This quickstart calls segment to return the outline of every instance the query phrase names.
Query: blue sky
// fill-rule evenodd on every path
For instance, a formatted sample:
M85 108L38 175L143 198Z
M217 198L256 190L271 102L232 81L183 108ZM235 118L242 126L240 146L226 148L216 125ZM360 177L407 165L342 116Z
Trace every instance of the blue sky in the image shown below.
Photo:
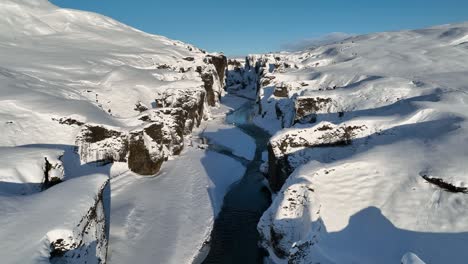
M100 13L147 32L162 35L187 42L209 51L222 51L231 56L280 50L289 45L299 43L304 40L315 38L333 32L339 32L359 34L381 31L419 28L433 25L466 21L468 20L468 1L462 0L327 0L269 0L235 0L231 1L221 0L90 0L50 0L55 4L62 7L86 10Z

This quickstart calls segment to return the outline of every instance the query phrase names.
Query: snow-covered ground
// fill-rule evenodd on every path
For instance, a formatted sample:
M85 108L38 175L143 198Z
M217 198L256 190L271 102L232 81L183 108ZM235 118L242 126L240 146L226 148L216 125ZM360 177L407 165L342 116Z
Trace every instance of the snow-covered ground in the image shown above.
M236 159L198 147L197 139L190 145L192 128L202 124L197 133L201 133L205 121L211 118L206 137L216 142L232 136L245 141L245 149L228 143L224 147L247 159L252 155L252 141L244 134L216 117L235 107L219 106L219 99L223 93L225 57L218 54L209 54L191 45L138 31L109 18L93 13L59 8L44 0L2 0L0 4L0 140L0 263L104 263L108 252L110 198L114 199L112 209L112 261L146 263L152 254L163 251L160 263L179 263L191 260L198 252L209 233L213 219L220 209L223 197L230 185L241 177L245 168ZM106 163L113 160L134 162L133 171L143 168L146 172L155 172L167 158L158 176L146 178L130 172L126 162ZM185 147L179 160L174 157ZM129 257L139 255L142 261ZM112 177L112 190L107 182ZM232 106L240 103L233 99ZM150 240L157 244L145 244Z
M264 84L259 92L260 110L254 122L276 134L271 141L269 168L271 186L280 189L272 206L263 216L258 227L264 238L263 244L271 253L270 260L276 263L400 263L421 263L466 263L468 252L463 249L468 242L468 209L467 183L468 109L468 22L410 31L388 32L352 37L342 41L300 52L251 56L248 63L264 69L260 82ZM291 173L282 188L284 178Z
M111 227L109 263L191 263L196 258L203 243L209 239L210 234L214 219L221 209L223 198L230 185L241 178L245 171L245 167L237 161L225 155L192 147L179 157L164 164L159 176L150 178L140 177L128 172L111 179L112 192Z
M271 207L263 216L258 227L270 256L269 260L278 263L466 263L468 252L464 248L468 242L467 130L468 76L468 22L419 30L381 33L352 37L339 42L300 52L250 56L245 63L230 61L227 79L231 92L243 97L224 96L225 56L207 53L191 45L142 32L98 14L58 8L44 0L2 0L0 4L0 194L0 263L104 263L107 256L111 263L189 263L196 259L203 242L207 239L226 192L245 172L244 164L255 154L255 142L239 129L223 120L227 112L256 97L259 103L253 122L275 134L270 143L267 169L272 189L279 190ZM146 178L130 171L141 170L155 175Z

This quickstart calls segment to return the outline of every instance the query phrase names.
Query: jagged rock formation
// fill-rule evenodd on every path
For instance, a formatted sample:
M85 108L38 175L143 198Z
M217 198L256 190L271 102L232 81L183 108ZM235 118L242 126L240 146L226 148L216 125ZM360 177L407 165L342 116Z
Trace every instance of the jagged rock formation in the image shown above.
M127 162L130 169L135 172L144 175L153 175L158 172L162 164L170 155L177 155L182 151L184 144L184 135L190 134L194 127L198 127L203 119L207 114L207 105L215 107L224 90L225 78L225 72L227 68L227 58L223 55L207 54L201 62L192 57L183 58L183 60L199 65L195 68L204 83L203 87L175 87L156 91L152 109L148 108L143 102L139 101L134 105L134 110L142 113L136 118L143 122L139 127L130 129L94 124L87 124L83 126L76 139L76 143L82 163L98 162L100 164L105 164L111 162ZM193 71L193 67L188 67L181 72L187 73ZM176 69L177 65L173 67L166 65L165 69Z
M128 131L124 131L106 126L89 124L84 126L78 136L76 142L81 161L85 163L95 162L104 163L104 164L115 161L122 162L127 162L130 169L135 172L144 175L153 175L158 172L162 163L172 155L178 155L182 150L184 146L184 134L189 133L193 126L193 121L197 122L198 112L198 106L191 103L200 102L203 107L204 101L193 97L186 97L187 101L180 100L180 98L175 98L175 104L179 105L178 101L183 103L180 108L162 108L153 110L149 110L138 118L144 122L141 127ZM184 107L192 112L185 111L182 107ZM202 90L199 94L203 94Z
M76 226L71 233L54 231L48 233L48 238L50 245L50 256L49 258L51 263L66 263L89 264L102 264L106 263L108 246L109 226L108 227L109 219L108 211L110 210L108 198L105 199L105 195L109 195L110 190L109 181L100 187L92 205Z
M209 106L215 106L217 102L219 102L220 98L223 93L225 86L225 73L227 69L227 58L223 55L217 55L211 54L207 55L203 61L208 65L197 66L196 70L200 75L204 84L204 88L207 96L206 100Z
M163 108L179 108L185 111L185 117L178 117L185 119L185 126L184 124L186 134L190 133L195 126L199 126L205 113L205 103L206 95L209 92L199 89L172 89L163 92L157 95L156 102L156 106ZM180 112L178 115L181 116Z

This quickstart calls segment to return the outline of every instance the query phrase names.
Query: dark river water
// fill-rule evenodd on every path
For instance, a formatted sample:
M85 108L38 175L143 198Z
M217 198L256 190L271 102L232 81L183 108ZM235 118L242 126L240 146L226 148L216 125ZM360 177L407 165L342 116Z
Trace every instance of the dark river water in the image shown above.
M247 163L247 168L244 176L241 181L234 185L225 197L222 210L215 221L213 230L211 235L210 250L207 257L203 263L208 264L220 263L225 264L254 264L263 263L263 258L266 252L258 246L259 239L259 235L257 231L257 224L261 216L271 203L270 194L268 190L262 182L264 177L259 170L262 160L262 152L266 150L267 145L270 135L266 132L255 125L251 121L251 114L254 106L254 102L249 102L227 116L226 122L234 124L256 140L256 150L254 159Z

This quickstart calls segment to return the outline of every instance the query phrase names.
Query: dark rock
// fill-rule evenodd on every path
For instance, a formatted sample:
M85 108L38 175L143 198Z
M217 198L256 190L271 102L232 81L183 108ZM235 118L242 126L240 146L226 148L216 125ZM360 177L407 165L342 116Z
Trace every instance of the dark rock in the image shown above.
M263 76L263 78L261 78L260 82L260 86L263 87L270 85L272 82L276 77L274 76Z
M165 158L161 156L151 155L145 144L143 136L143 130L138 132L134 132L130 134L129 144L129 148L128 165L129 169L136 173L143 175L154 175L159 171L161 166L165 159ZM157 138L158 133L154 131L151 134Z
M268 181L270 187L273 192L278 192L281 188L286 180L293 171L293 170L289 164L288 159L288 155L284 155L280 157L277 157L274 152L271 143L268 146Z
M219 82L219 86L216 86L222 89L225 87L225 79L228 62L227 63L227 58L223 55L214 55L210 54L205 57L204 62L208 64L213 66L208 66L204 67L199 65L196 70L200 75L202 80L204 83L204 88L206 92L206 97L208 105L213 106L220 100L221 94L221 90L215 89L215 82L217 79Z
M234 66L234 67L239 69L242 68L242 63L236 60L229 59L227 63L229 64L227 65L231 65Z
M107 127L99 125L86 124L88 125L83 126L77 137L76 142L81 161L86 163L93 162L98 162L104 164L116 161L122 162L126 161L126 157L128 150L128 141L126 133Z
M148 110L148 107L146 106L141 102L137 102L135 105L135 106L134 110L137 111L141 112L140 113Z
M61 124L68 125L75 125L80 126L84 125L84 123L75 119L68 117L64 117L59 119L53 118L52 119L53 121L57 121Z
M287 85L283 83L283 84L276 86L274 91L274 95L277 97L288 97L289 95L290 86Z
M158 64L157 69L172 69L172 67L166 64L161 64L163 65L159 65Z
M83 138L86 142L91 143L93 143L101 141L108 138L120 136L121 134L120 132L116 131L110 130L101 126L92 126L88 125L85 129L87 129L87 131L83 133Z
M268 148L268 179L270 186L273 191L279 191L286 180L296 167L304 163L308 161L307 156L302 153L296 154L294 150L311 150L314 148L337 147L342 147L350 145L356 136L358 131L366 130L366 126L335 126L331 124L325 124L311 131L308 129L298 131L300 132L291 131L270 141ZM317 137L311 137L301 136L301 133L308 136L312 133L317 133ZM300 158L300 164L297 159L298 155ZM295 163L290 161L295 159Z
M204 87L206 92L207 98L206 97L208 105L213 106L217 105L216 104L216 96L215 92L213 88L214 82L214 77L212 73L210 72L206 73L201 73L201 77L203 82L204 82Z
M209 63L213 64L215 66L220 82L221 87L225 86L224 85L224 81L228 64L227 58L223 55L207 55L208 60L209 58Z
M295 109L294 104L294 100L287 98L283 98L279 100L278 100L275 105L276 114L277 118L281 121L281 127L284 128L290 127L293 125L294 121L294 113Z
M180 108L186 111L185 132L187 134L191 132L194 126L199 126L203 117L204 113L204 105L206 92L200 89L174 89L172 90L168 90L161 94L159 94L156 100L158 106L166 108Z
M276 231L275 230L273 226L270 226L270 235L271 241L270 239L271 244L276 256L278 256L280 258L285 258L288 256L288 252L281 246L281 240L283 239L284 235Z
M446 182L442 179L428 176L423 174L422 177L424 179L428 182L437 186L440 188L445 190L449 192L456 193L468 193L468 188L466 187L462 187L456 186L450 183Z
M42 185L42 189L44 190L49 188L62 182L62 178L52 176L51 170L61 170L61 175L63 178L63 171L62 164L51 164L47 158L48 157L44 157L45 161L44 168L44 181Z
M312 123L316 121L316 113L320 111L324 111L328 108L333 105L334 101L330 98L312 97L297 97L296 100L296 114L295 121L301 123Z

